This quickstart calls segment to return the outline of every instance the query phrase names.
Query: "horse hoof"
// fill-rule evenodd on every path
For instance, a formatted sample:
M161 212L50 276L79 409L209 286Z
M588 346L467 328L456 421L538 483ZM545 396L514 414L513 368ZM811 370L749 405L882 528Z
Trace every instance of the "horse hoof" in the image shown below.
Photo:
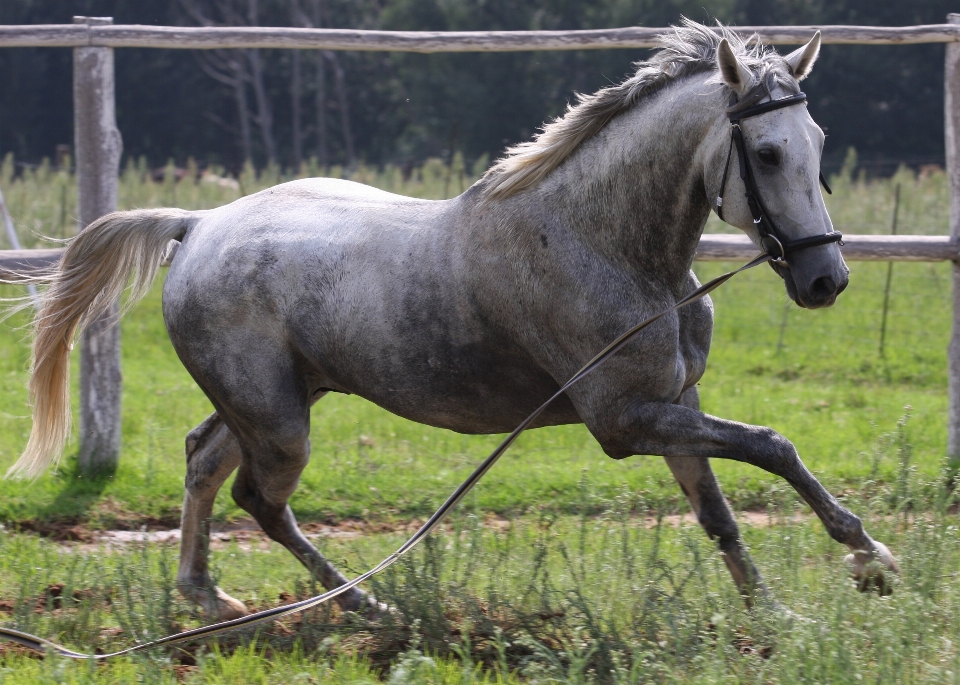
M851 575L857 583L858 589L862 592L876 591L882 596L887 596L893 593L892 576L900 573L899 567L894 557L887 547L881 543L874 541L874 547L872 551L858 550L846 556L844 561L850 569Z
M358 589L355 593L349 593L341 600L338 598L342 610L356 613L369 621L374 622L382 618L388 614L396 616L397 612L395 608L379 601L371 595Z
M220 592L217 599L217 610L221 621L227 621L246 616L249 614L247 607L241 602L224 593Z
M227 594L218 587L210 588L197 583L178 582L178 589L185 598L199 605L210 620L217 622L228 621L248 615L249 611L243 603Z
M389 615L394 618L399 617L399 613L396 608L385 603L377 601L374 597L369 597L366 609L362 612L364 617L369 621L375 622Z

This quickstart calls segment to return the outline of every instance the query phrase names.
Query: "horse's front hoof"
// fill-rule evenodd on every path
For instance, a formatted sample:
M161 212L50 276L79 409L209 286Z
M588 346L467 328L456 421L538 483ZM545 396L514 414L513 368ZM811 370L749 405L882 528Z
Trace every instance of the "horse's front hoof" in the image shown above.
M874 541L874 547L872 551L858 550L846 556L845 561L849 568L852 576L857 583L858 588L861 592L876 591L882 596L889 596L893 591L892 576L899 575L900 569L895 559L887 547L881 543Z

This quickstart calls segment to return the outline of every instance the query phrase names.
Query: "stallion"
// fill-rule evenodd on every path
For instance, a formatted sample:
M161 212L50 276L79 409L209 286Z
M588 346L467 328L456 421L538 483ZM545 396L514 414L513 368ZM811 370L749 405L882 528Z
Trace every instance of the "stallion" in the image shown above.
M151 209L117 212L98 219L69 243L36 315L30 390L33 407L33 432L11 475L35 477L59 457L70 434L69 357L78 330L107 311L133 279L128 307L148 290L170 240L180 242L163 287L163 315L174 349L216 411L186 437L186 473L178 588L215 618L230 619L247 614L244 604L214 586L208 571L208 528L216 492L235 469L232 497L271 537L292 552L329 590L346 580L303 535L287 502L310 458L310 408L328 393L354 393L405 419L468 434L507 433L620 332L670 306L699 285L690 265L711 209L769 251L771 234L783 248L774 265L791 299L806 309L832 305L849 279L817 182L824 135L801 102L799 85L819 56L820 36L786 56L729 32L686 22L660 38L660 50L622 82L582 97L531 141L512 147L478 182L454 200L430 201L402 197L349 181L318 178L285 183L212 210ZM696 385L704 372L712 334L713 304L707 297L659 319L542 413L534 426L584 423L609 457L663 456L707 534L715 540L739 590L747 598L766 591L708 461L715 457L748 463L786 479L810 506L835 540L850 548L847 562L863 587L898 569L892 554L808 472L791 442L771 429L723 419L700 412ZM376 601L356 587L337 598L344 610L377 611Z

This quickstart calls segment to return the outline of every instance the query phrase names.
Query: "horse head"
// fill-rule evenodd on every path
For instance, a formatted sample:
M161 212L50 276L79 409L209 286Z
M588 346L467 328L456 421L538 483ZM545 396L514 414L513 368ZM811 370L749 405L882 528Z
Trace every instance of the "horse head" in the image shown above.
M808 75L819 53L820 36L819 32L804 46L782 58L772 53L753 55L744 49L734 50L726 37L719 43L716 54L719 79L732 91L725 119L717 128L718 144L706 176L722 179L716 210L723 220L745 231L755 243L769 251L783 246L781 258L771 263L783 280L789 297L801 307L814 308L832 305L848 283L849 270L843 260L819 186L821 154L825 135L808 113L798 82ZM821 239L829 235L834 241Z

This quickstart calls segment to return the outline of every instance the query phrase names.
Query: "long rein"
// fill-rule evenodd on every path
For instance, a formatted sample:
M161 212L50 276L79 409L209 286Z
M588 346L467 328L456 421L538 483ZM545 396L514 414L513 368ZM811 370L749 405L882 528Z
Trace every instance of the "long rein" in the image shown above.
M786 240L768 214L763 204L750 167L739 122L745 118L804 102L807 96L800 93L729 114L732 126L731 150L736 146L740 163L740 175L744 182L748 204L765 251L740 268L723 274L702 285L669 307L627 330L593 357L547 400L522 421L448 498L419 530L394 552L371 569L340 586L314 597L231 620L174 634L108 654L92 654L77 652L52 641L10 628L0 627L0 637L39 651L46 651L77 660L102 660L218 634L278 619L316 607L351 589L391 566L425 539L481 479L525 430L559 397L615 354L642 330L663 317L699 300L738 274L767 262L786 265L786 252L842 241L842 234L837 231L792 241ZM721 215L730 157L729 151L716 208ZM820 180L829 191L821 173Z
M641 322L622 334L589 361L546 401L520 423L448 498L427 521L400 547L374 567L344 584L317 596L234 619L174 634L108 654L92 654L74 651L55 642L11 628L0 627L0 637L39 651L49 651L68 658L83 660L102 660L143 651L164 645L171 645L194 639L203 638L281 618L316 607L349 590L389 567L414 548L436 528L450 512L482 478L516 440L551 404L571 387L599 367L641 331L664 316L704 297L737 274L774 259L771 255L765 252L738 269L723 274L702 285L668 308Z

